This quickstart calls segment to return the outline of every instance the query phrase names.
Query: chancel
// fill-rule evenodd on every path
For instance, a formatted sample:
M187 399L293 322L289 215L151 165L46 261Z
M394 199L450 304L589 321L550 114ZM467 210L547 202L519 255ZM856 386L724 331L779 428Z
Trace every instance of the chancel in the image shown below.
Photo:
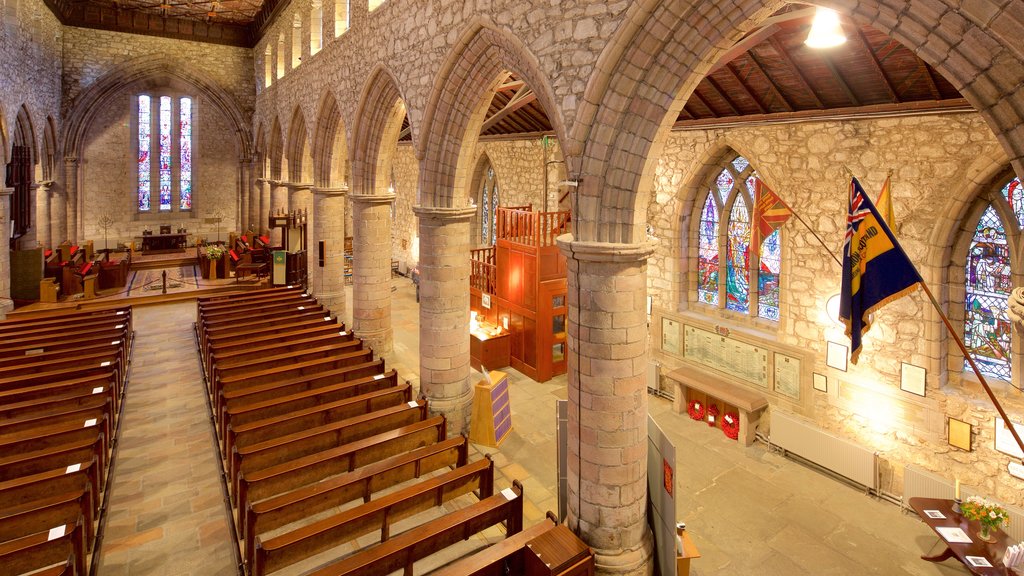
M5 0L0 28L0 144L3 172L0 215L10 246L0 254L0 570L11 574L435 574L617 575L680 574L1024 574L1024 191L1023 60L1013 28L1024 2L831 2L640 0L629 2L294 0L173 3Z

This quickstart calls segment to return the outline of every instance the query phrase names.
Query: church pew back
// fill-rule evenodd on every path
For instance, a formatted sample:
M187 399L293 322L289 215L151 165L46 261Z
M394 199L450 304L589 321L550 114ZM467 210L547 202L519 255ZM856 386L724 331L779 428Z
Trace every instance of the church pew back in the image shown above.
M109 441L109 437L105 436L106 418L102 417L95 420L91 419L79 422L33 428L28 430L0 436L0 454L23 454L55 448L65 445L83 441L91 441L97 438L104 438ZM106 454L109 446L104 443L104 448L99 457L100 467L104 469L106 462Z
M272 298L283 294L294 293L304 293L300 286L288 286L246 291L235 292L226 294L221 294L197 298L197 316L204 309L235 302L246 301L254 301L266 298Z
M314 386L295 391L295 387L287 382L273 384L255 387L266 393L267 399L255 400L259 394L227 397L226 407L223 417L225 431L233 425L244 425L248 423L285 414L296 410L383 390L397 385L397 374L393 369L385 373L377 371L379 366L382 371L383 364L380 360L348 368L322 373L310 380L299 380L300 385L316 384L321 380L325 383L321 386ZM348 379L336 380L348 376Z
M322 322L305 327L288 331L268 334L263 332L253 333L247 337L221 338L214 342L210 342L204 358L204 364L207 374L211 373L213 364L218 358L231 356L237 354L243 354L252 350L261 350L272 349L283 344L305 339L315 339L319 337L329 338L333 336L338 336L353 339L355 335L346 329L344 324Z
M237 492L234 501L237 509L244 510L249 501L260 500L335 475L352 471L362 466L446 440L446 423L443 416L436 416L429 419L379 434L335 448L293 460L248 474L244 473L240 475Z
M524 547L532 540L554 529L558 525L549 517L540 522L502 540L472 555L460 559L437 570L431 572L430 576L505 576L509 574L526 574L526 568L522 555Z
M0 564L2 576L23 574L65 561L70 556L74 558L76 573L82 575L87 574L86 551L84 519L79 518L75 523L63 525L10 541L0 543Z
M311 297L301 298L297 297L269 302L263 302L258 305L244 306L211 312L205 312L200 319L200 324L205 328L211 328L229 322L242 320L262 318L291 312L315 309L324 310L323 306L317 303L316 299Z
M42 330L30 330L22 332L5 334L1 337L6 346L17 346L39 342L45 342L52 339L75 337L90 337L100 332L126 330L131 333L128 325L122 320L97 321L66 327L59 327Z
M58 469L95 459L97 463L96 468L99 472L97 486L102 491L105 485L105 459L106 441L104 437L98 434L95 438L74 441L50 448L24 453L11 454L0 457L0 481L5 481Z
M69 337L61 336L55 336L21 344L16 346L9 346L7 340L4 341L5 345L0 349L0 358L40 355L55 351L71 348L75 348L113 342L114 341L127 342L127 326L121 329L97 332L84 336Z
M413 563L461 540L465 540L489 527L505 521L508 535L513 535L522 530L522 485L517 481L513 481L513 487L411 530L312 572L310 576L384 576L394 571L405 569L407 575L411 574Z
M15 420L23 418L87 406L106 405L116 420L113 410L113 400L104 384L97 392L95 387L91 388L86 388L58 394L47 395L41 398L12 403L6 403L0 402L0 420Z
M0 337L14 331L23 331L31 329L44 329L55 326L60 327L74 326L86 322L97 320L122 320L130 327L132 323L132 313L131 306L107 310L95 310L68 312L64 311L53 315L28 317L16 315L0 322Z
M428 408L425 399L379 410L339 421L241 447L235 447L231 452L231 479L236 481L240 472L252 472L351 443L381 433L425 420L428 414Z
M296 563L313 555L380 529L380 542L386 542L390 537L390 528L393 523L413 515L433 508L470 492L479 491L481 500L493 494L493 464L488 457L415 484L314 523L263 541L257 538L252 565L254 575L261 576Z
M113 414L109 407L109 403L106 398L96 395L90 404L69 409L56 409L41 413L12 419L0 420L0 436L46 426L75 423L80 424L91 419L108 423L113 421ZM109 435L110 431L108 426L103 432Z
M246 550L254 550L255 535L279 528L308 516L360 499L368 501L373 493L386 489L447 467L453 468L465 465L468 460L468 441L464 436L460 436L383 459L346 473L292 490L251 504L239 512L242 536Z
M121 381L124 377L121 361L121 351L115 347L99 352L95 352L78 357L53 360L31 357L22 363L8 365L0 368L0 382L8 381L30 375L37 375L44 371L51 372L66 371L70 374L90 369L107 370L115 371L117 380Z
M336 319L324 312L303 311L303 312L280 318L263 319L249 322L240 322L218 328L209 332L205 330L200 331L200 345L204 359L208 353L210 342L227 341L239 338L244 338L253 333L275 334L303 328L328 324L337 325Z
M318 346L335 345L341 344L355 340L354 335L350 333L336 330L322 331L313 335L296 338L277 338L276 342L263 345L233 346L229 352L211 349L211 364L221 367L233 366L272 355L302 350Z
M260 357L243 359L233 363L226 363L214 362L211 374L214 381L243 376L247 374L254 373L273 368L297 364L302 362L328 358L361 351L363 342L359 340L349 340L340 342L319 344L318 345L266 354Z
M90 551L94 543L95 531L92 498L88 489L51 494L46 497L0 511L0 542L12 540L47 530L53 526L74 523L79 516L83 518L86 551Z
M109 371L97 371L97 372L76 378L67 378L68 374L64 372L60 375L66 379L55 378L48 382L44 375L39 383L32 378L24 379L26 386L17 388L0 386L0 406L14 407L23 406L27 403L70 395L99 394L108 397L116 414L119 406L119 387L115 372Z

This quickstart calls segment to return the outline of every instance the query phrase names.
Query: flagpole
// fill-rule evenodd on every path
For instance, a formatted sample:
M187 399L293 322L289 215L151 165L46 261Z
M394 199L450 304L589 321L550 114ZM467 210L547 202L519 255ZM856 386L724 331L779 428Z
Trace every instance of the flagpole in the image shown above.
M953 338L974 372L997 411L1004 421L1018 446L1024 453L1024 442L1018 434L1012 420L1007 415L971 356L962 340L953 327L947 316L943 312L934 296L922 278L920 285L943 322L949 333Z
M792 213L808 230L819 242L840 268L842 268L842 263L836 255L818 234L815 230L811 228L807 222L795 211L790 208Z

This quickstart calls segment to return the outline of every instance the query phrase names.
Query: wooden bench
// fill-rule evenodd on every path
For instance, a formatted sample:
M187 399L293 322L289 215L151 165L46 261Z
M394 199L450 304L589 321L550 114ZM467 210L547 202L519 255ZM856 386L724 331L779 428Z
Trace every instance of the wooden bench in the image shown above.
M256 403L270 402L282 396L339 385L343 386L352 383L348 391L353 395L361 394L380 389L394 384L385 382L385 368L383 359L379 359L350 366L318 373L311 376L302 375L263 384L222 392L219 401L213 403L217 422L222 428L228 413Z
M23 379L26 386L18 388L8 387L15 384L6 384L7 387L0 387L0 406L8 407L12 409L29 405L35 402L61 398L70 395L79 396L89 394L103 395L109 398L116 414L118 409L120 400L119 394L120 390L115 373L111 371L102 371L71 379L64 379L69 375L62 371L61 378L54 378L52 382L47 379L45 373L37 378Z
M380 542L387 542L390 538L391 527L395 522L443 504L458 497L478 490L481 501L493 495L493 463L488 457L423 481L308 525L264 541L257 537L254 554L250 556L253 576L261 576L296 563L313 555L380 529Z
M100 462L99 458L105 449L106 439L100 435L96 437L78 440L50 448L24 453L11 454L0 457L0 481L13 480L22 477L47 472L55 469L64 468L96 458ZM98 487L102 491L105 486L105 470L100 470Z
M767 399L753 390L731 383L723 378L694 368L686 367L669 372L666 377L676 383L677 389L673 406L677 413L682 413L687 409L687 389L696 390L736 408L739 416L740 426L739 436L745 446L752 445L760 416L768 405Z
M331 324L324 322L304 328L281 333L267 334L260 333L247 337L243 337L219 339L209 344L204 360L204 365L207 375L211 372L213 363L220 357L228 357L237 354L245 354L252 350L266 350L304 340L328 339L334 336L355 339L354 333L348 331L343 324Z
M244 510L250 501L258 501L334 475L350 472L365 465L446 440L446 422L443 416L436 416L429 419L378 434L341 446L306 456L250 473L240 473L234 504L239 511Z
M0 454L18 454L23 455L84 441L91 442L98 438L103 439L102 449L97 456L100 468L105 470L110 439L105 434L107 421L105 417L99 419L34 428L24 431L0 436Z
M108 398L97 395L93 395L90 403L70 408L57 407L47 410L43 410L36 414L9 419L0 420L0 436L21 432L40 427L64 424L80 424L91 419L112 424L114 416L111 405ZM110 435L109 425L104 429L104 433Z
M471 536L491 526L504 522L509 536L516 534L522 530L523 503L522 486L518 481L513 481L513 486L460 510L451 513L394 537L385 542L372 546L313 572L309 576L385 576L397 570L404 570L404 576L412 576L414 563L444 548Z
M319 325L326 323L337 324L334 318L325 312L310 310L278 317L264 318L247 322L240 322L212 329L205 329L199 330L201 351L205 359L210 341L215 342L219 339L229 340L237 338L243 338L254 332L261 332L267 334L284 332Z
M318 309L323 310L323 306L317 303L316 299L310 296L302 297L296 294L295 296L271 301L262 301L257 304L250 304L246 303L227 308L223 308L212 311L204 310L199 320L204 327L212 327L220 323L235 321L242 319L254 319L287 312L302 311L308 309Z
M112 347L120 352L122 365L127 366L129 359L130 348L126 344L127 333L120 334L113 333L109 336L103 335L87 339L77 338L71 341L53 341L49 339L34 343L21 345L12 349L6 349L0 353L0 366L22 363L27 359L35 360L72 358Z
M262 326L289 321L293 322L303 319L310 319L330 317L330 312L321 305L303 306L301 310L296 308L269 311L265 314L249 314L244 317L237 317L203 323L200 327L200 344L204 346L212 339L222 337L222 333L234 332L241 329L258 329Z
M112 319L108 320L96 320L65 327L52 327L38 330L32 329L18 331L0 335L0 339L4 341L5 345L17 346L26 343L40 342L50 338L83 337L92 336L101 331L117 330L129 328L128 323L121 319Z
M21 418L47 414L53 411L58 411L85 406L91 406L102 404L109 406L113 415L113 399L105 384L100 389L85 387L57 394L46 394L42 398L10 403L0 402L0 420L16 420Z
M304 290L299 286L288 286L286 287L278 287L221 294L197 298L197 317L202 310L207 307L214 307L221 304L245 301L256 301L263 298L272 298L284 294L293 292L300 293L304 293Z
M88 462L80 463L42 473L0 482L0 541L21 537L69 521L56 519L53 515L67 512L72 502L76 504L70 522L81 516L85 519L86 534L90 549L94 533L93 520L98 516L100 505L98 482L100 473L95 458Z
M224 361L214 362L211 377L215 383L242 377L248 374L257 373L269 369L294 365L319 359L326 359L364 351L361 340L345 340L345 341L330 343L291 350L283 350L278 353L270 353L255 357L244 357L238 358L233 362ZM222 389L221 385L215 385L215 389Z
M309 293L296 289L291 290L281 290L247 296L242 296L210 302L202 302L197 304L197 318L201 319L208 314L229 310L234 310L246 308L259 308L266 304L298 299L313 298Z
M3 576L23 574L67 561L69 557L74 559L76 575L87 575L86 546L84 520L80 518L74 523L65 524L21 538L0 543L0 572Z
M428 414L427 401L422 400L395 406L294 433L235 448L231 451L231 480L235 486L240 473L253 472L351 443L384 432L425 420Z
M245 550L254 550L256 535L279 528L313 514L319 513L359 499L369 501L372 494L442 469L464 466L468 461L468 441L463 435L380 460L357 469L252 503L238 513Z
M408 404L412 399L412 390L409 383L359 396L321 403L282 414L234 426L226 421L224 440L224 453L229 455L234 447L242 447L271 438L278 437L322 425L401 404Z
M92 353L78 357L53 360L41 360L37 357L26 357L23 362L0 367L0 382L17 382L20 377L37 375L44 372L66 372L72 376L90 369L107 370L115 372L116 379L119 383L123 383L125 374L121 362L121 351L115 347L99 352Z
M54 325L64 326L79 323L85 320L97 319L124 318L131 325L132 311L131 305L109 309L95 309L71 311L65 310L55 311L35 312L28 314L16 314L8 316L0 324L0 334L4 334L13 327L42 327Z
M355 341L354 335L349 332L333 329L326 331L321 331L315 335L298 338L278 338L276 343L246 346L236 344L222 347L216 350L211 350L210 357L210 366L233 366L249 361L262 359L269 356L312 349L319 346L334 345L339 345ZM215 370L210 369L210 375L214 374Z
M265 262L252 262L248 263L242 263L235 266L236 275L235 276L237 282L251 274L254 274L258 280L269 275L269 264Z
M0 512L0 542L10 541L46 530L57 525L73 523L82 515L85 532L85 549L90 552L94 546L95 535L94 516L84 514L92 507L89 489L81 490L57 493L23 504L7 508Z
M38 339L34 341L24 342L16 346L8 346L8 341L4 341L4 346L0 350L0 358L17 357L39 355L44 355L49 352L71 348L75 348L102 343L110 343L116 340L126 342L128 334L127 327L117 330L104 331L84 336L70 337L58 336Z

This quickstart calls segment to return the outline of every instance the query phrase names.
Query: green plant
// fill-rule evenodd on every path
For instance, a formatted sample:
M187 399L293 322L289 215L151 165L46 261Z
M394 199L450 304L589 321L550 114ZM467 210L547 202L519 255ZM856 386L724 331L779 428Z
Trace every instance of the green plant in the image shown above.
M977 496L969 496L961 505L962 515L969 520L977 520L984 526L991 528L997 528L1009 523L1009 516L1007 511L999 505Z
M214 260L218 260L224 255L225 251L223 246L214 244L206 246L206 255L208 259Z

